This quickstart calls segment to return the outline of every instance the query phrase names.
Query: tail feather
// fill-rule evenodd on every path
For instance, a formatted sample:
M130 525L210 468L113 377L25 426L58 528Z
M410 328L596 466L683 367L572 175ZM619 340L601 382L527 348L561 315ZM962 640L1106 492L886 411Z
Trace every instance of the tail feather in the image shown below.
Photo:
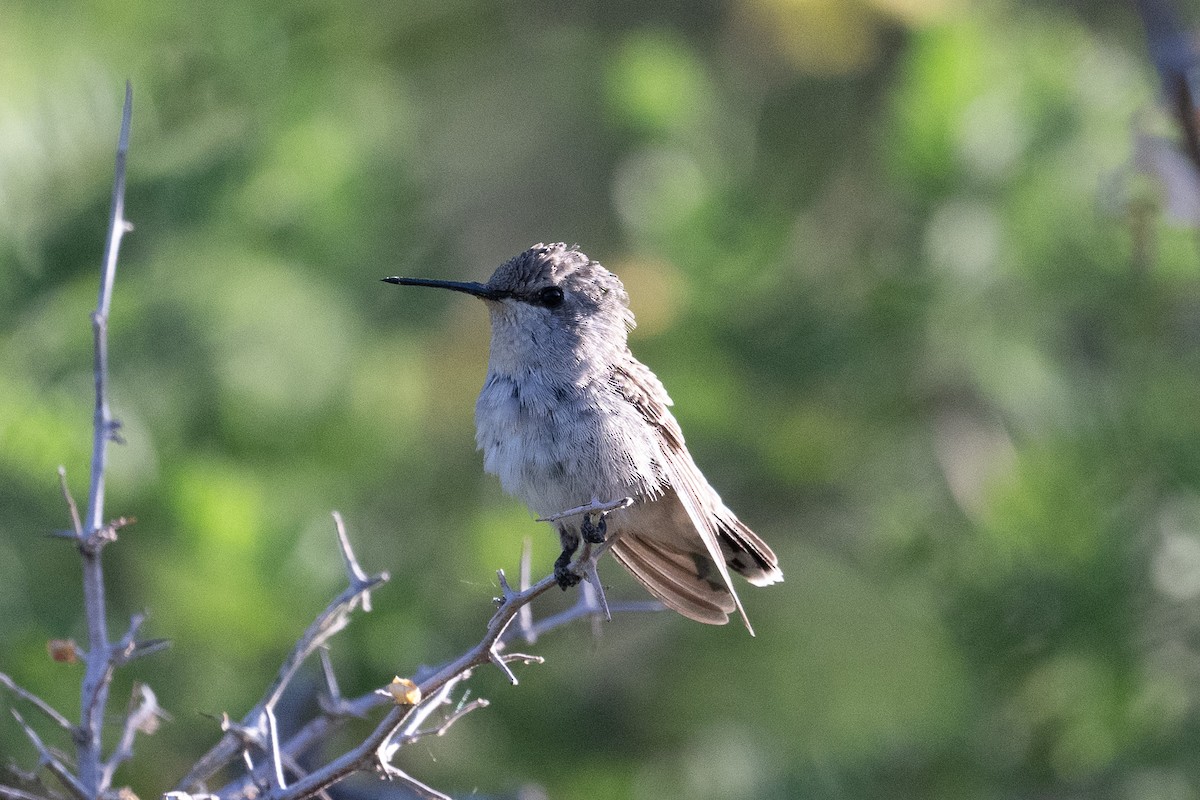
M717 514L718 528L718 537L722 552L729 567L743 576L754 586L765 586L783 581L783 575L778 565L778 559L766 543L726 508Z
M695 621L710 624L727 624L729 613L736 609L735 599L717 575L712 576L717 580L706 580L704 573L715 573L714 566L705 554L685 552L669 548L660 542L653 542L635 532L625 531L614 544L612 550L614 557L653 595L670 608Z

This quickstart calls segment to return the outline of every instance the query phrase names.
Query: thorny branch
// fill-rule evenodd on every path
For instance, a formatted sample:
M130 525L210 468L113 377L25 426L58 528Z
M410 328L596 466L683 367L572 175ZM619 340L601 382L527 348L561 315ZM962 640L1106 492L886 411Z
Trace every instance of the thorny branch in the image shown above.
M391 765L392 756L402 747L430 735L441 736L464 715L487 705L486 699L464 700L428 728L426 722L450 703L451 693L479 666L488 662L500 668L511 682L518 682L508 663L515 661L527 663L540 662L540 657L503 651L518 635L529 642L551 630L581 618L600 619L606 610L587 584L572 608L527 626L510 624L522 613L528 612L530 603L557 584L553 574L531 586L523 577L520 591L511 588L503 571L497 573L502 596L481 640L461 656L437 668L418 674L411 684L414 704L396 704L397 691L380 690L349 700L342 698L325 655L321 657L330 695L323 712L278 745L279 759L296 759L341 727L348 718L362 718L381 705L393 706L368 737L350 751L285 788L270 775L276 765L261 763L247 775L215 793L226 800L240 800L259 795L269 800L296 800L324 790L354 772L375 770L390 779L398 780L423 797L436 798L446 797ZM581 554L575 565L580 572L594 572L596 560L607 550L606 544ZM613 611L649 611L663 608L657 601L613 604ZM196 789L202 781L188 778L176 787L183 792ZM230 750L218 766L224 766L237 755ZM523 557L523 572L527 573L527 557Z
M87 798L99 797L107 788L102 767L102 730L114 662L108 637L104 581L101 558L102 547L113 537L112 527L104 523L105 474L108 442L115 439L118 425L111 414L108 401L108 318L121 239L132 228L124 216L126 166L132 111L132 87L127 81L117 152L109 226L97 305L93 315L95 404L91 475L86 520L78 541L83 563L82 569L88 638L85 674L81 690L81 717L77 740L79 780Z
M276 784L282 787L284 783L277 739L272 733L274 709L299 668L309 656L318 650L333 636L349 624L351 614L360 604L364 611L370 610L370 591L390 579L387 573L369 576L362 570L351 548L340 513L333 512L338 541L346 568L349 584L309 626L281 666L276 678L262 700L245 716L240 724L229 723L222 739L200 759L178 785L181 790L203 783L238 756L248 741L256 744L263 752L270 751L274 754L273 762Z
M51 772L69 793L80 800L93 800L107 794L116 768L131 755L133 734L150 726L144 715L158 713L155 703L144 704L128 718L121 742L108 761L104 761L102 735L113 670L131 660L166 647L166 641L137 641L137 634L144 617L135 615L126 634L115 645L109 639L101 552L106 544L116 539L116 531L131 521L123 518L108 523L104 519L105 478L108 441L118 441L119 424L112 416L108 401L108 321L121 239L132 227L124 216L126 165L132 114L132 87L126 82L121 126L117 146L108 231L96 309L91 316L94 337L93 370L95 392L92 459L86 520L68 489L65 468L59 467L60 486L71 517L71 531L65 535L74 540L81 555L85 618L87 626L87 650L82 655L86 667L80 690L80 723L76 727L49 704L15 684L7 675L0 675L0 683L72 736L77 752L76 773L41 740L15 709L12 713L40 754L40 764ZM31 794L14 787L2 787L1 795L17 798Z
M391 756L405 743L425 734L419 731L421 721L430 714L428 705L441 706L453 687L468 677L475 667L487 663L496 664L514 684L518 681L507 663L514 661L530 662L538 659L523 654L503 653L503 636L521 608L558 584L552 574L529 587L517 592L508 583L502 570L498 576L502 592L497 610L488 622L484 636L478 643L456 659L415 682L422 700L413 705L395 705L359 745L287 788L274 787L264 795L264 800L299 800L329 787L353 773L378 769L385 777L402 781L410 788L427 797L440 798L446 797L405 774L390 763ZM607 548L601 544L582 557L576 568L586 571L595 568L595 561ZM223 797L235 797L239 795L221 792Z

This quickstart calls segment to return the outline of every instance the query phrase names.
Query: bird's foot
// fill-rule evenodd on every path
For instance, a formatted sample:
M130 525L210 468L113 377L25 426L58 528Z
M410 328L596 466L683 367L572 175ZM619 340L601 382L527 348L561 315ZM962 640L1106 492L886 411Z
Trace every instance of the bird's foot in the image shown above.
M607 531L606 515L603 511L596 514L597 522L593 523L591 513L584 514L582 520L580 528L580 532L585 542L593 544L601 544L605 542Z
M579 535L567 528L559 528L559 533L562 546L562 550L554 565L554 577L560 588L564 591L580 583L581 577L572 564L574 554L579 549L580 541Z
M553 571L554 577L559 587L564 591L579 584L581 580L581 576L576 572L571 562L570 554L565 553L556 560Z

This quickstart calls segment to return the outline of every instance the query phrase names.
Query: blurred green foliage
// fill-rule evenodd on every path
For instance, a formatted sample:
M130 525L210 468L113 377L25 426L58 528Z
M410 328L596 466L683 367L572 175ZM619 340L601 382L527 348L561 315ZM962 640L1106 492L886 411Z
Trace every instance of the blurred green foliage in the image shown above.
M668 385L695 457L732 507L778 549L788 582L743 594L759 637L663 615L616 618L596 640L584 624L538 643L547 665L522 669L518 689L483 671L471 685L494 704L404 757L404 767L446 791L508 797L537 784L555 798L1200 798L1200 652L1200 259L1194 234L1162 220L1160 187L1133 167L1135 135L1166 132L1137 20L1124 4L878 0L756 0L695 4L289 3L6 3L0 35L0 670L74 714L81 668L49 661L46 639L84 636L76 557L49 533L68 524L54 469L83 495L90 442L90 331L124 77L136 87L127 212L138 228L125 242L112 313L112 398L128 444L112 453L108 512L138 518L106 555L114 630L139 609L174 648L123 671L113 697L144 679L174 717L117 777L147 798L168 787L219 733L209 714L241 714L258 698L290 644L342 584L328 510L343 511L364 564L394 577L332 649L345 692L362 692L455 654L481 635L498 566L513 572L526 535L543 571L555 555L554 538L481 472L470 419L487 352L487 317L477 303L380 285L389 273L476 279L535 241L576 241L624 278L640 322L632 346ZM0 721L0 761L36 761L15 723ZM610 563L613 596L641 596Z

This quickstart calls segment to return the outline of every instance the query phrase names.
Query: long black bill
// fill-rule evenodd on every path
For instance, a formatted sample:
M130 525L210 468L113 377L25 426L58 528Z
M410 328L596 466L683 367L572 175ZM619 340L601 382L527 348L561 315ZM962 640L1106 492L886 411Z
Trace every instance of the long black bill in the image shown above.
M504 294L484 284L476 282L464 282L429 279L400 277L394 276L382 278L383 282L400 285L423 286L446 289L465 293L485 299L500 300Z

